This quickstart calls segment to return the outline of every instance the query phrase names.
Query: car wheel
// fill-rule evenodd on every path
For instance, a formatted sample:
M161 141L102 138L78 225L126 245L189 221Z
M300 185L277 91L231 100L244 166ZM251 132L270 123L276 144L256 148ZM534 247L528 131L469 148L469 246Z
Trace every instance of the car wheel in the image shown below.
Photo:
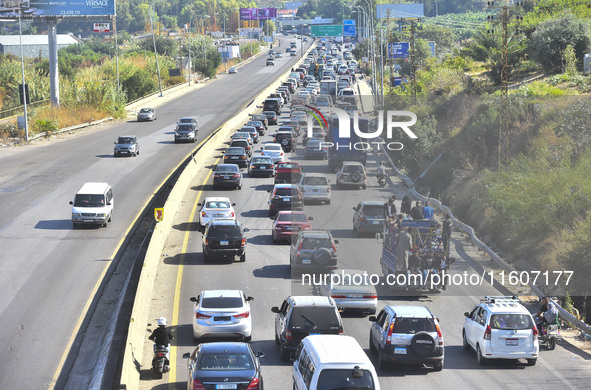
M106 223L105 221L102 225L102 227L105 227L105 229L108 225L107 221Z
M112 212L109 216L108 222L111 222L112 220Z
M364 190L368 187L366 185L362 185L361 188L362 189Z
M378 367L380 370L384 370L387 368L387 364L383 358L383 353L381 347L378 351Z
M527 365L530 366L535 366L537 362L537 359L526 359L527 361Z
M481 350L479 345L477 345L476 353L477 357L477 361L478 365L483 365L486 363L486 359L482 356Z
M289 351L282 345L280 348L280 360L283 361L289 361Z
M208 263L210 260L210 256L205 253L203 253L203 259L204 263Z
M433 367L435 371L442 371L443 367L443 363L435 363Z
M466 336L465 331L462 332L463 346L464 350L470 350L470 346L467 340Z
M240 257L240 262L245 262L246 260L246 256L244 252Z
M250 342L252 338L252 336L246 336L248 337L244 337L244 341L246 342Z
M550 350L554 350L556 346L556 340L552 337L551 337L548 342L548 349Z
M78 229L80 226L78 223L74 222L73 223L73 229Z
M369 340L369 348L370 354L376 355L377 350L375 346L372 341L371 333L370 331Z
M325 204L330 205L331 201L330 199L325 202L327 203Z
M161 372L155 372L153 376L154 376L155 379L162 379L163 375L163 373Z

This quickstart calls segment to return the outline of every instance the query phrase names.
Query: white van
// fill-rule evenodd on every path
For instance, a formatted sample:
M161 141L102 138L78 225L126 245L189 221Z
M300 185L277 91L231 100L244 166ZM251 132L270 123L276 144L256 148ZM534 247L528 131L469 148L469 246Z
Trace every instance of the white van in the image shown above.
M107 223L111 221L114 207L114 202L112 189L110 185L106 183L89 182L83 185L76 194L74 200L69 202L72 206L72 220L74 229L83 224L89 224L107 226Z
M292 374L294 390L328 390L347 389L380 390L380 386L375 368L365 352L353 337L340 335L311 335L302 340L295 353Z

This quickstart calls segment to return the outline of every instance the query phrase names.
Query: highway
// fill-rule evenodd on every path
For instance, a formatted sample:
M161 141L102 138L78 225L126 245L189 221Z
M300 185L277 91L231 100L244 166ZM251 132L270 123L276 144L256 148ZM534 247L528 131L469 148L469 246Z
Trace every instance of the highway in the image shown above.
M196 117L200 126L198 143L249 102L273 79L289 68L295 57L278 58L274 67L266 67L264 55L239 68L239 74L223 74L200 89L157 107L158 117L157 121L137 123L133 118L81 131L77 135L31 146L0 150L0 203L4 207L0 219L0 240L2 247L0 258L0 338L3 342L3 352L0 357L0 389L28 388L35 389L64 386L64 382L54 383L56 372L75 330L104 275L112 264L113 257L135 219L164 180L192 150L198 144L174 144L173 133L176 121L181 117L191 116ZM115 203L114 219L107 228L72 229L70 201L82 184L91 181L105 181L113 186ZM134 158L113 158L113 141L124 134L135 134L140 142L141 154Z
M151 343L146 339L141 366L141 389L166 388L185 389L187 377L186 361L181 356L196 346L192 339L193 304L188 299L206 289L240 289L256 299L251 303L253 323L252 348L267 354L262 360L265 389L291 389L291 364L279 361L279 348L274 342L274 315L270 307L279 305L286 296L317 294L318 290L291 278L289 266L289 244L273 244L271 236L271 221L268 216L268 191L273 187L273 178L251 178L246 174L242 190L212 190L209 169L203 169L186 193L184 205L174 218L176 228L167 241L154 292L148 329L153 329L157 317L164 316L170 319L177 338L171 352L171 372L161 380L152 379L150 364L152 356ZM445 364L442 373L418 366L399 366L379 371L381 388L386 390L408 385L415 389L451 388L522 389L587 389L591 374L588 354L563 344L553 351L541 350L537 366L528 367L522 362L494 361L483 367L477 365L475 353L463 351L461 333L465 312L469 311L486 295L505 295L507 290L498 290L486 283L474 286L464 284L451 287L439 294L417 297L396 296L385 286L378 285L379 309L388 304L426 305L439 318L445 341ZM312 229L328 229L338 241L339 268L354 268L381 275L380 260L381 247L372 236L356 238L352 229L352 208L361 200L385 200L394 193L401 199L406 193L400 181L393 177L386 188L380 188L374 179L379 156L371 152L368 163L369 185L366 190L336 188L336 175L328 170L327 161L306 161L301 150L290 155L291 160L299 162L305 172L323 172L333 182L331 205L306 204L306 214L313 217ZM220 261L204 264L202 256L202 236L192 215L196 203L207 196L228 196L235 204L237 218L249 229L246 263ZM481 271L480 263L466 255L472 248L458 236L452 242L453 253L458 260L452 267L452 272L474 274ZM368 354L369 320L365 317L344 313L344 334L355 337ZM204 161L205 166L212 167L219 162L226 145L219 145L215 153ZM268 142L275 126L271 127L261 142ZM280 119L288 119L289 111L285 108ZM376 356L371 359L377 367Z

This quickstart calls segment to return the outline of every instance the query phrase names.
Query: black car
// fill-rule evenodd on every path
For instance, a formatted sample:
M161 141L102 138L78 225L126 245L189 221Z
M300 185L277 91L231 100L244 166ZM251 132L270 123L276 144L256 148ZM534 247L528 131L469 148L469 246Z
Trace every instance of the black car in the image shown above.
M292 184L276 184L272 190L268 191L270 193L269 204L269 217L274 218L278 211L285 210L291 210L302 211L304 204L303 197L299 189L298 185Z
M221 389L225 388L232 389L263 389L263 380L259 358L266 356L261 352L253 352L249 344L241 342L211 342L201 344L191 353L185 353L182 357L188 359L188 378L187 389Z
M354 212L353 219L353 230L358 237L365 232L373 233L382 232L384 227L384 202L376 201L362 201L355 207L353 207Z
M277 125L278 121L278 117L276 112L271 110L267 111L263 111L263 114L266 115L268 122L269 125Z
M243 262L247 259L245 251L247 242L245 233L249 231L248 228L243 228L240 222L233 219L223 219L219 218L210 220L206 225L204 231L202 244L203 256L204 262L208 262L215 257L232 258L236 256L240 256L240 261Z
M196 124L188 123L178 123L175 129L174 138L175 143L182 142L196 142L197 134Z
M264 102L263 107L263 111L273 111L278 115L282 114L281 113L281 106L278 100L274 99L266 99Z
M263 125L265 130L268 128L268 124L269 125L267 116L263 113L259 114L252 114L251 116L251 120L256 121L261 121ZM264 132L261 134L259 135L264 135Z
M242 172L237 164L218 164L214 170L213 181L213 189L220 187L231 187L241 189L242 185Z
M323 296L291 296L283 301L281 307L272 307L271 311L277 314L275 322L275 343L280 346L280 358L285 361L289 360L290 353L295 351L300 342L307 336L313 334L343 334L343 328L342 320L335 303L332 298Z
M230 143L229 147L243 147L246 152L249 158L252 156L252 148L250 144L247 139L235 139Z
M233 146L228 148L227 148L224 154L223 162L229 164L235 164L241 167L248 167L248 156L244 148L240 147Z
M270 177L274 176L275 172L275 166L273 162L272 158L265 156L255 156L250 160L249 168L248 172L250 177L259 176L266 176Z

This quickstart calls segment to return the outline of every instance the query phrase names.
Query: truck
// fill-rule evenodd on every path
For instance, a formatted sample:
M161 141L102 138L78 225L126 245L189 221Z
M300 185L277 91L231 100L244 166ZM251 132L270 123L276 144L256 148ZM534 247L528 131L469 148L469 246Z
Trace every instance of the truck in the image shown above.
M328 150L328 164L331 170L335 171L339 169L344 161L358 161L365 165L367 158L367 151L360 147L356 147L362 141L358 135L353 131L353 118L350 118L350 125L351 132L350 137L345 138L340 136L339 131L339 121L337 115L329 115L327 119L328 123L328 129L326 139ZM359 122L359 127L362 132L367 132L369 121L367 118L358 118Z
M324 95L328 95L332 97L333 101L335 100L337 92L337 84L336 80L323 80L321 81L320 82L320 94Z
M441 278L441 270L448 270L450 265L456 260L448 258L445 243L447 238L442 230L438 228L439 225L437 221L426 219L419 220L403 219L400 224L401 229L409 228L412 239L412 248L408 263L408 272L404 275L400 275L396 268L397 258L397 237L399 230L396 224L386 224L383 232L376 235L377 241L383 246L380 261L382 272L391 289L406 289L410 290L438 292L443 286ZM437 269L437 277L432 269Z

